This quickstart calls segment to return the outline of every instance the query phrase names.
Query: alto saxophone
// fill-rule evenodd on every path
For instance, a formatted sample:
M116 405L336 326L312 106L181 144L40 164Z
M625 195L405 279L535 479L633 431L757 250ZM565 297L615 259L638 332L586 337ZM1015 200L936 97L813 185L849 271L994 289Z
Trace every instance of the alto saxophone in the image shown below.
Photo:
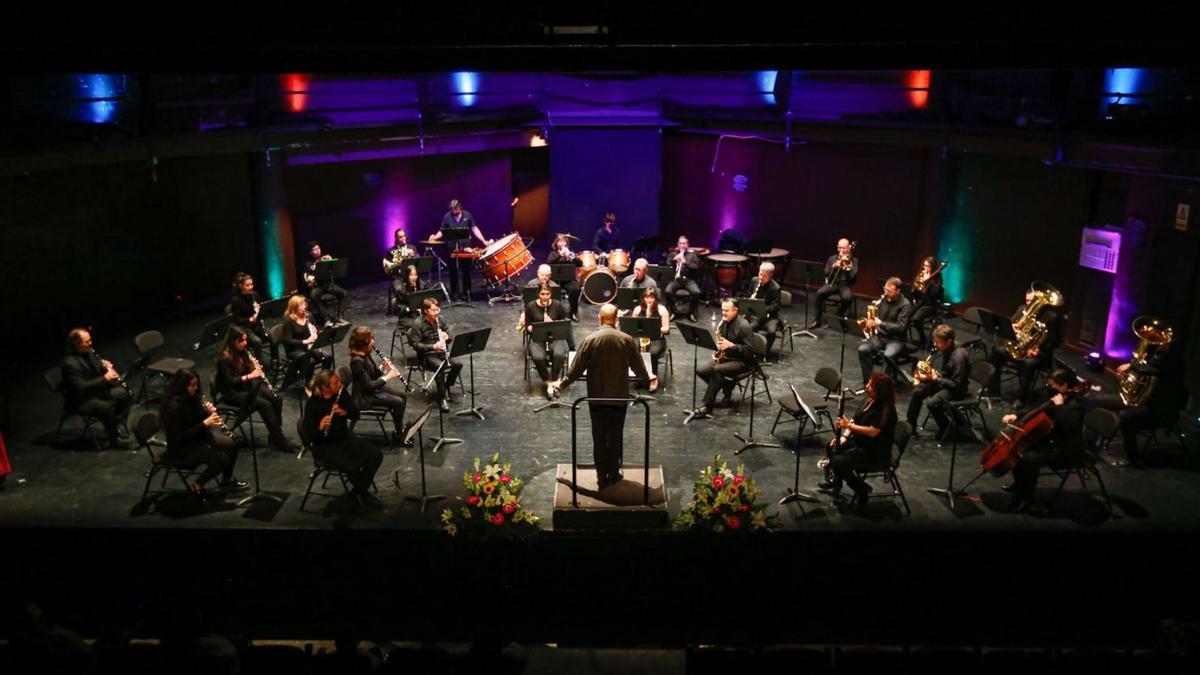
M877 318L878 305L884 300L887 294L881 294L880 298L872 302L867 305L867 316L858 320L858 325L864 336L864 341L874 337L878 329L877 326L873 325Z
M713 360L717 363L723 363L727 358L723 349L717 349L713 355ZM714 330L715 343L719 343L723 339L721 335L721 329L725 323L725 319L722 319Z

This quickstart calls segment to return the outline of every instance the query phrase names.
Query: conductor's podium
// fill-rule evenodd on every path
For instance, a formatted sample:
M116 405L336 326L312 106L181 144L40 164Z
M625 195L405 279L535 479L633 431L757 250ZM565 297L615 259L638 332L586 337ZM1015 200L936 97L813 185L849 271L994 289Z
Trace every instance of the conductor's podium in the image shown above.
M580 464L577 468L577 505L573 504L572 468L569 462L557 466L554 506L552 523L555 530L605 530L660 529L669 527L669 517L662 469L661 465L651 465L649 469L649 488L647 501L644 480L645 473L643 465L622 465L623 480L598 491L595 466Z

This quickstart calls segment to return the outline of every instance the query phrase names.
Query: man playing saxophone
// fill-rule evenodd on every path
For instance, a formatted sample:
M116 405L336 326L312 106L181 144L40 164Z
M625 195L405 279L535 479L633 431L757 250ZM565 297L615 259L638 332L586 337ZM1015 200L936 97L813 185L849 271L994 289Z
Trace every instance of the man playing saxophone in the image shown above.
M1025 294L1024 304L1018 307L1011 317L1013 327L1019 338L1030 329L1027 327L1039 322L1045 328L1042 337L1020 355L1013 357L1006 348L996 348L989 357L989 361L996 369L984 389L986 395L1001 397L1001 370L1007 363L1016 363L1019 386L1017 400L1024 403L1029 399L1036 372L1040 370L1052 370L1054 351L1061 342L1061 296L1050 287L1046 286L1056 297L1053 302L1046 301L1048 294L1043 293L1043 297L1039 299L1036 282Z
M969 369L969 362L967 350L956 345L954 329L945 323L933 328L932 337L934 350L926 361L920 362L914 377L916 384L912 392L907 412L907 420L916 434L921 406L925 403L938 428L936 439L943 440L951 432L951 418L958 420L948 402L966 397ZM938 358L938 366L934 368L935 354Z
M734 298L726 298L721 302L722 320L716 330L718 338L717 343L718 350L713 359L700 365L695 373L707 383L702 405L697 412L698 417L710 415L718 391L723 391L723 401L728 402L732 395L736 377L748 370L750 359L754 358L749 346L753 331L749 323L739 316L738 301Z
M862 371L863 391L873 369L875 356L881 352L886 365L891 369L895 359L905 348L908 328L913 305L900 293L900 278L892 277L885 282L883 294L877 304L875 319L867 319L863 330L869 331L873 334L857 348Z

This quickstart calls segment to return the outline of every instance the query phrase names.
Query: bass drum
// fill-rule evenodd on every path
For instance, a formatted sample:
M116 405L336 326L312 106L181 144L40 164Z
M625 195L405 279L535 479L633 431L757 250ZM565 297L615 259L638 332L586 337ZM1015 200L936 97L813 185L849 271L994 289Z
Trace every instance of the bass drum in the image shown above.
M597 255L593 251L587 250L579 252L578 259L580 264L577 270L577 279L580 283L593 271L598 267Z
M584 280L582 287L584 297L592 304L601 305L611 301L616 295L617 281L613 272L606 268L598 268L589 273Z
M628 252L622 249L614 249L608 253L607 260L607 266L619 274L623 274L629 269L630 263L630 257Z
M489 245L480 255L476 263L487 284L494 286L499 285L522 272L533 263L533 257L520 237L515 233L511 233Z

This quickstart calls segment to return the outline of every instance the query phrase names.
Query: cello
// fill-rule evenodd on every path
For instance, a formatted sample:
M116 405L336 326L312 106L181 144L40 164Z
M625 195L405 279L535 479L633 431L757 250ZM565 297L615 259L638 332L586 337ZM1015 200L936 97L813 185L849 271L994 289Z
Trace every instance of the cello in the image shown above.
M1027 450L1048 436L1054 428L1054 420L1048 413L1055 405L1053 396L1047 401L1028 411L1013 424L1009 424L981 451L980 464L983 472L991 472L995 477L1000 477L1010 472L1020 461ZM1088 384L1076 377L1076 383L1061 393L1065 404L1071 395L1079 393Z

